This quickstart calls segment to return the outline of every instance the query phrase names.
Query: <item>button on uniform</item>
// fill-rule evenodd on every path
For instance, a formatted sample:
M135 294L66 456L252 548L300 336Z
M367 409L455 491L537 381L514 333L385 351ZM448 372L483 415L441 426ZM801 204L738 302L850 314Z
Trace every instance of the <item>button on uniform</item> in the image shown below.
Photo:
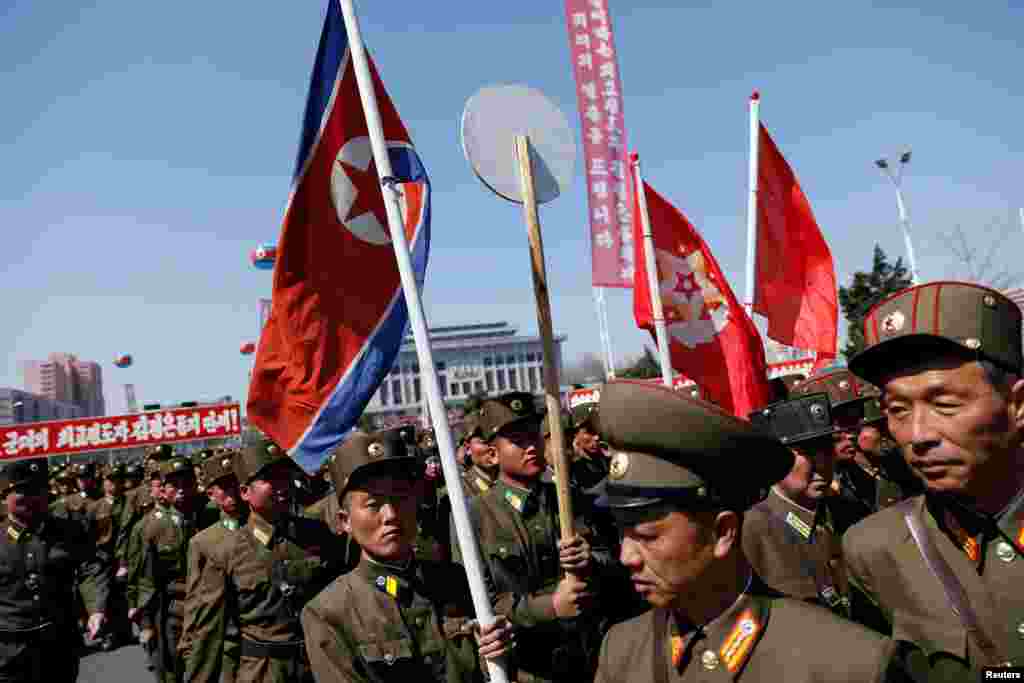
M1019 636L1019 637L1024 638L1024 622L1022 622L1018 624L1017 628L1017 632Z
M701 661L704 668L710 671L716 669L719 665L719 657L713 650L705 650L701 656Z
M997 544L996 553L999 559L1007 563L1012 562L1015 558L1015 550L1006 541L1001 541Z

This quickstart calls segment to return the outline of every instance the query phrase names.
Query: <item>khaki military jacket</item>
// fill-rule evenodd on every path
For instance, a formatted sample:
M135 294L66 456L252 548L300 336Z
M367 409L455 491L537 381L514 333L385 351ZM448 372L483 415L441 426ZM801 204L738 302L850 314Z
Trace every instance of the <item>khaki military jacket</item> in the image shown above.
M222 514L219 521L195 535L189 543L184 620L182 635L178 645L178 655L182 661L187 661L191 651L190 644L196 632L197 617L201 620L202 612L198 607L202 602L201 590L205 584L204 575L209 566L209 558L227 541L228 537L240 531L245 521ZM237 624L229 620L225 628L225 646L220 667L220 679L234 681L237 669L239 637ZM211 672L199 672L198 676L213 680Z
M849 530L843 540L843 549L853 584L867 595L890 618L893 638L916 643L933 661L933 671L940 668L948 678L950 671L980 670L980 655L947 600L943 588L927 567L897 505L886 509L867 518ZM936 520L945 514L939 506L921 496L912 499L914 512L919 515L939 552L961 583L982 627L1007 658L1018 666L1024 663L1024 559L1016 550L1024 549L1024 495L1019 495L997 519L997 524L1010 541L996 534L986 534L976 546L979 563L972 563L964 549L956 544L949 529Z
M115 552L118 563L123 563L131 572L133 565L136 565L141 555L141 520L156 506L148 488L141 486L125 494L125 502L122 512L121 528L123 529L123 542L119 544Z
M449 563L417 562L403 570L364 558L355 570L339 578L311 601L302 612L302 624L311 664L318 683L411 683L415 682L464 683L482 681L481 666L478 661L474 639L467 623L472 614L468 585L462 568Z
M470 519L475 529L486 568L488 587L496 612L505 615L519 628L517 654L520 681L578 680L582 673L585 679L595 663L600 640L601 620L586 617L576 620L559 619L554 611L553 594L562 575L559 563L557 543L560 533L555 490L552 485L539 483L528 491L499 480L488 492L470 500ZM584 505L580 504L576 527L592 544L594 589L611 562L606 550L596 545L595 536L582 517ZM456 562L461 563L461 554L456 543L452 545Z
M733 606L701 629L682 629L675 625L670 611L658 608L612 627L603 642L595 683L669 683L673 681L702 682L824 683L831 682L863 683L908 680L900 661L896 659L896 646L892 641L816 606L781 596L759 584L755 577L752 588L741 595Z
M487 492L493 487L495 480L484 472L474 465L461 474L465 492L468 497L477 497Z
M201 499L196 501L193 511L186 514L170 506L158 505L141 521L140 537L142 552L137 572L129 582L127 593L129 606L143 609L151 613L158 608L158 601L163 591L168 600L168 613L179 618L184 618L185 583L187 576L187 551L189 542L196 534L217 521ZM156 562L150 555L155 551Z
M40 643L67 649L51 652L54 657L75 657L81 639L78 628L77 590L81 590L89 614L105 611L109 594L109 577L92 561L94 548L80 522L47 516L36 528L27 528L10 518L0 523L0 671L6 672L26 648L38 647ZM41 640L27 636L40 635ZM24 639L14 634L24 634Z
M841 575L841 547L824 514L816 521L816 513L793 502L772 487L767 498L745 512L741 537L744 554L756 572L768 586L786 595L799 599L813 601L833 609L841 609L844 588Z
M284 683L302 679L307 669L303 652L300 613L306 602L346 569L342 563L343 549L336 538L320 521L290 516L274 526L251 510L246 525L237 532L226 536L216 547L211 548L199 580L190 593L189 605L190 617L185 683L218 683L229 624L237 624L241 640L241 654L237 675L238 682Z

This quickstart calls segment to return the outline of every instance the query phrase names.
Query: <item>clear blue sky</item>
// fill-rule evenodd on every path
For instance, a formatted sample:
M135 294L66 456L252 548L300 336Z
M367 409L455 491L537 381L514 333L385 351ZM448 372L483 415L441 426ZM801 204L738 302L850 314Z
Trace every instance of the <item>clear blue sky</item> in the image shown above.
M120 384L133 381L142 401L176 401L245 394L248 360L238 354L239 343L257 337L257 297L270 295L270 274L250 268L246 253L260 241L276 241L298 139L301 113L324 10L322 0L270 3L101 1L89 3L7 1L0 12L0 221L5 239L0 276L5 321L0 337L0 385L20 386L16 361L65 350L104 363L109 410L123 410ZM1012 221L1024 199L1021 129L1022 8L1013 4L922 2L919 7L844 3L766 3L611 0L625 93L625 122L650 182L686 212L711 245L737 292L743 292L747 98L754 87L763 92L762 118L796 170L834 253L840 281L869 264L875 241L895 257L903 252L892 191L871 160L911 144L915 153L905 184L922 275L930 280L955 274L955 263L938 235L959 223L970 233L993 221ZM523 82L545 91L578 125L562 2L398 2L360 2L364 36L432 178L434 193L433 246L426 291L428 321L436 325L502 319L536 330L525 234L518 208L493 196L475 179L462 156L457 127L465 100L484 84ZM567 358L600 348L591 296L585 197L580 174L572 191L542 209L556 328L568 335ZM636 354L649 339L633 327L629 292L613 291L609 296L613 343L619 355ZM1024 234L1016 230L1002 251L1007 262L1019 261ZM136 367L118 371L110 362L117 353L133 353Z

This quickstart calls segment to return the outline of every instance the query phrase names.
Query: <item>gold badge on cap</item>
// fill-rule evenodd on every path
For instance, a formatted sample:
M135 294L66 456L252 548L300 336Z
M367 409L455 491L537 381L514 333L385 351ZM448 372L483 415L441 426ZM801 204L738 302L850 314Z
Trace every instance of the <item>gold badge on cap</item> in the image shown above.
M905 317L903 313L899 311L894 311L886 316L881 323L882 331L888 334L894 334L900 331L904 327L905 321Z
M384 452L384 446L379 442L374 442L369 445L367 450L368 454L371 458L377 458L383 456Z
M838 385L841 390L846 390L850 388L850 383L846 380L841 380Z
M511 409L516 412L521 412L523 409L523 402L518 399L514 399L509 404Z
M994 308L996 305L996 300L994 296L990 295L985 295L983 298L984 305L990 308Z
M228 458L224 458L221 463L222 467L226 467L230 466L231 462L232 461Z
M981 341L976 338L968 338L964 340L964 345L968 348L972 350L977 350L981 345Z
M609 465L609 477L613 479L621 479L625 474L629 467L629 457L626 453L620 452L615 452L612 456Z

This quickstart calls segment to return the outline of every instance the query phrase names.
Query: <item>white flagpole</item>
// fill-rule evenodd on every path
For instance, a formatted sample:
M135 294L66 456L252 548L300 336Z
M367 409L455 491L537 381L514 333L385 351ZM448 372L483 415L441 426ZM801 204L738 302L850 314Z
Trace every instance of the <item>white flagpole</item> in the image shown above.
M749 186L747 221L747 239L746 276L744 304L753 321L753 307L755 292L756 240L757 236L757 205L759 154L759 94L756 90L751 96L749 102L750 117L749 122L749 147L748 188Z
M366 118L373 155L381 182L392 241L414 338L423 381L441 460L443 473L448 487L457 538L462 553L476 616L481 624L490 625L495 618L486 590L480 552L468 516L467 503L454 453L453 441L440 391L419 290L416 282L406 239L398 188L386 179L393 175L368 62L352 0L338 0L342 10L360 97ZM508 683L503 663L488 661L491 680L497 683Z
M599 329L599 334L604 355L605 379L610 380L615 378L616 374L610 336L610 332L608 328L604 288L600 287L593 287L592 289Z
M671 389L673 373L670 360L669 343L660 290L655 251L646 198L638 154L634 153L632 157L633 172L640 211L643 237L645 265L653 313L660 366L663 384Z

